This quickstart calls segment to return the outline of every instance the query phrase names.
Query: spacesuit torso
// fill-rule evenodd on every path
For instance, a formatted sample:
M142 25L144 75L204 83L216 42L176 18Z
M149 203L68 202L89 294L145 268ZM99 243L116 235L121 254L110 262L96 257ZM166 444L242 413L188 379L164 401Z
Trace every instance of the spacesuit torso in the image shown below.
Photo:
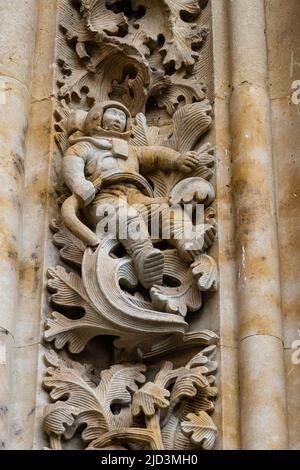
M113 174L115 169L116 173L124 172L128 173L139 174L139 161L137 153L133 147L129 145L126 141L118 139L108 139L85 137L87 138L78 139L76 146L77 151L84 155L85 165L85 172L86 176L93 179L100 176L104 177Z

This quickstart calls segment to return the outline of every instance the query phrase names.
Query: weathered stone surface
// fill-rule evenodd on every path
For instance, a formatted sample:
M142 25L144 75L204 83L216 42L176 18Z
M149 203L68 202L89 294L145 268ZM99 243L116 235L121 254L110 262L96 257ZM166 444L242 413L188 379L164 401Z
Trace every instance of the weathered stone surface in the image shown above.
M1 202L1 230L0 239L1 255L0 275L1 279L0 304L0 326L14 334L14 325L15 311L18 299L19 253L20 225L22 210L22 192L24 180L25 135L28 122L28 93L23 85L14 80L5 81L5 103L1 105L0 124L1 146L0 198Z
M85 404L87 390L98 390L100 373L109 378L114 366L125 371L124 359L144 374L143 362L148 366L144 384L130 381L131 391L126 396L131 412L120 432L111 423L91 446L124 449L130 440L161 449L201 447L223 449L300 449L300 310L300 251L299 126L300 54L299 0L213 0L207 1L130 0L131 9L123 10L121 2L52 0L0 0L0 213L0 449L38 449L61 446L60 405L57 399L49 406L49 394L42 384L45 379L48 389L59 390L59 380L72 376L68 391L78 379L86 387L80 396ZM165 279L160 271L158 283L172 283L153 287L152 294L142 262L132 263L133 254L117 250L111 259L104 246L97 253L100 268L96 271L96 257L56 220L54 238L47 226L59 217L61 205L70 195L62 185L61 160L71 143L65 129L70 109L78 112L79 119L71 119L73 131L93 105L108 99L120 101L132 112L138 148L153 146L183 155L193 151L205 158L198 177L204 181L196 187L190 179L174 181L167 172L152 181L163 195L178 199L199 193L209 206L205 215L211 226L197 264L182 249L183 261L175 250L153 241L153 246L164 253ZM170 361L187 394L183 400L189 409L179 427L171 420L178 419L166 386L159 382L171 371ZM179 339L170 335L161 339L147 323L154 312L164 315L164 332L190 327ZM90 299L76 298L76 306L88 308L89 331L87 335L78 307L71 319L72 290L76 285L82 295L84 284ZM110 336L88 340L98 332L102 313L114 316L114 323L105 323L106 333L119 334L123 339L115 348ZM51 316L45 271L58 265L51 273L52 298L62 313ZM93 311L87 306L96 286L107 299L105 306ZM45 357L56 343L59 357L46 377ZM217 352L218 372L211 357L207 362L198 352L207 346L212 353L220 336ZM137 315L130 324L115 315L116 298L122 303L121 313ZM120 284L112 263L119 266L125 261L121 279L127 279L127 289L113 289ZM80 435L63 441L67 449L85 447ZM163 423L160 417L169 407L174 415ZM151 341L138 348L141 331ZM216 172L213 176L213 155L208 142L215 146ZM100 409L105 401L105 385L101 387ZM136 291L137 276L147 288ZM122 397L124 383L112 389ZM85 364L94 369L92 376L86 374ZM51 343L42 344L46 321L46 337ZM88 138L83 128L79 128L80 138ZM67 346L76 356L71 363ZM139 427L139 435L131 426L134 421ZM156 376L166 359L164 373ZM195 134L202 140L196 143L190 136ZM56 133L61 152L54 146ZM193 115L200 102L204 107ZM216 398L214 380L220 392ZM176 188L162 186L167 181ZM98 275L91 281L91 270Z
M251 391L251 393L246 393L242 391L241 398L241 429L243 448L247 450L278 450L287 448L288 444L287 439L287 434L282 432L283 422L286 426L286 414L285 391L284 369L282 361L283 350L281 341L271 336L257 335L244 339L240 345L240 360L239 364L240 378L241 383L244 390Z
M215 292L218 287L218 272L216 262L207 252L213 244L217 234L215 212L211 205L215 199L214 185L209 182L214 172L214 152L206 137L212 125L211 109L201 71L196 69L208 33L201 21L202 7L192 0L183 5L166 1L153 5L146 1L140 2L147 7L141 18L136 17L136 3L132 2L132 12L123 3L113 12L103 0L89 5L82 1L77 4L65 1L60 3L57 50L55 130L57 143L62 157L62 175L57 174L57 193L62 210L56 208L58 220L53 221L54 241L64 262L76 266L77 271L60 265L49 269L49 286L52 304L59 310L48 315L44 338L57 349L79 354L86 350L91 340L99 336L117 337L113 344L117 362L146 358L154 368L159 357L178 351L217 344L217 334L206 329L190 329L185 319L189 314L198 317L203 304L201 292ZM199 415L187 415L183 433L190 441L182 437L182 449L192 445L212 448L217 430L211 420L200 411ZM186 207L196 210L203 205L203 220L194 225L192 233L188 234L193 218ZM157 29L155 14L160 14L164 31ZM101 448L114 443L103 438L96 445ZM72 313L74 308L81 309L84 315L77 318ZM60 155L54 152L54 164L59 169ZM153 448L162 448L166 444L153 440ZM52 437L49 433L51 447L55 448L59 445ZM100 227L108 223L105 233ZM166 39L161 46L161 33ZM136 33L131 32L133 27L140 30ZM120 388L116 382L114 394ZM205 426L211 429L206 436ZM203 58L203 66L210 60Z
M11 391L12 391L12 374L11 374L13 362L13 354L15 345L14 340L10 334L7 331L0 329L0 379L1 383L0 392L0 446L1 450L5 450L10 449L12 440L10 432L10 426L13 402Z
M300 51L299 47L300 39L299 19L300 3L294 0L287 2L276 0L267 2L267 31L268 37L270 85L272 100L272 115L274 162L276 185L279 242L280 254L280 269L282 292L282 307L284 334L286 377L288 412L289 444L291 449L300 449L299 417L300 373L300 365L293 363L293 353L297 357L297 351L300 329L300 273L299 269L300 257L300 147L299 128L300 122L298 93L295 93L300 82Z
M288 444L287 434L283 344L278 236L277 232L276 207L272 153L272 133L268 79L268 59L265 32L265 6L263 0L251 0L246 2L235 0L230 3L233 91L231 101L233 178L233 190L235 198L236 252L238 267L237 292L238 298L240 353L239 359L241 395L241 430L242 448L286 448ZM261 376L254 401L252 387L253 369L256 363ZM277 367L272 369L272 382L268 381L268 395L265 394L264 379L269 376L272 347ZM259 431L263 422L268 423L272 429L272 435ZM277 407L270 408L269 397L277 395ZM259 349L262 356L258 361Z
M38 17L38 3L43 3L36 0L25 0L21 2L18 0L10 0L9 2L1 1L0 6L1 29L0 36L0 76L14 79L21 83L29 89L32 71L31 67L34 58L35 36Z
M4 447L8 449L11 445L10 436L10 422L12 414L13 400L12 392L13 386L12 378L15 329L19 295L19 270L23 192L25 174L24 169L26 133L28 128L31 67L33 62L36 26L37 20L37 1L18 2L20 1L0 2L1 29L0 36L0 164L0 203L1 211L0 234L0 326L1 336L5 338L3 349L7 358L1 366L1 407L4 411L0 416L0 440L4 442Z

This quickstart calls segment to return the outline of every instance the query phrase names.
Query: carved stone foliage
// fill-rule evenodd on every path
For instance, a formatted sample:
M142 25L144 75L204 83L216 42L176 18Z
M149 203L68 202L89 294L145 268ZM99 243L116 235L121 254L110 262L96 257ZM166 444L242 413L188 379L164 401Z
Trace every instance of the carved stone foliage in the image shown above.
M157 368L151 382L147 377L147 367L142 364L119 364L99 373L87 366L67 360L62 360L54 352L47 355L48 368L45 384L54 402L45 408L45 430L48 435L52 449L61 449L64 441L70 441L79 429L86 450L137 450L141 449L162 450L212 449L216 440L217 429L210 416L214 409L214 401L218 391L214 385L216 364L212 359L215 351L215 345L205 349L190 360L185 366L175 369L171 362L163 362Z
M218 282L218 274L215 260L205 253L212 245L216 236L215 212L211 205L215 197L213 185L208 181L213 174L214 156L210 145L201 145L199 138L211 126L210 107L206 101L185 106L174 114L174 128L170 140L164 140L164 144L182 154L188 149L198 148L198 163L196 169L188 176L179 172L170 172L166 174L161 171L155 171L150 177L153 187L153 197L168 198L172 204L187 203L200 203L205 206L204 219L205 223L200 251L186 251L184 260L179 257L177 251L170 246L163 247L164 261L164 284L154 285L149 291L149 297L141 290L131 257L119 250L119 242L109 235L97 243L97 249L92 249L72 234L73 226L68 230L64 224L53 223L55 244L60 248L61 257L66 263L80 268L80 274L59 266L49 270L49 288L52 293L52 301L55 306L71 309L81 307L84 311L84 315L76 320L54 311L47 321L45 337L47 341L55 341L56 348L61 348L67 345L72 353L80 353L91 338L100 335L117 336L118 340L115 344L118 349L123 349L125 345L129 354L128 341L129 337L132 352L149 349L149 343L154 343L156 354L160 351L157 348L162 336L176 335L178 347L187 341L189 330L184 318L189 313L198 312L202 306L202 292L216 291ZM144 115L138 114L132 133L133 146L150 146L161 139L158 128L148 128ZM199 344L203 345L203 333L199 331ZM211 338L209 334L205 343L210 344ZM90 230L92 239L95 234ZM180 127L179 122L185 125Z
M54 309L47 318L44 337L62 356L52 352L46 356L50 366L45 382L54 402L45 411L45 427L52 448L57 449L85 425L81 437L88 449L166 449L213 448L217 431L211 417L216 390L214 385L216 365L212 358L219 338L213 331L193 328L193 318L200 316L206 292L215 292L218 287L218 272L216 262L208 253L217 236L216 214L212 205L216 196L212 180L215 164L214 151L206 137L212 125L212 108L206 96L206 88L195 69L209 31L201 23L202 10L208 2L196 0L61 0L59 12L57 91L57 105L55 113L56 140L62 163L62 177L57 186L59 215L52 223L53 239L63 263L48 270L48 285ZM67 355L83 353L91 340L99 336L112 337L115 364L101 373L101 365L93 375L88 365L70 361ZM103 215L109 213L107 200L116 207L116 226L126 227L126 234L137 223L140 232L138 240L109 231L99 233ZM184 366L177 368L170 362L159 362L172 352L186 354L192 348L201 351ZM192 227L191 239L185 236L187 205L192 209L189 218ZM194 220L199 206L203 209L203 223L198 226ZM156 216L160 231L154 236L149 228ZM169 237L163 237L164 229L169 229Z
M208 1L184 0L63 0L59 18L60 28L58 43L58 54L59 72L58 76L59 98L68 101L82 102L87 100L89 104L110 98L119 100L128 106L133 115L144 110L149 98L159 108L165 108L171 117L181 102L188 104L205 98L206 87L193 72L208 33L207 29L199 24L202 9Z

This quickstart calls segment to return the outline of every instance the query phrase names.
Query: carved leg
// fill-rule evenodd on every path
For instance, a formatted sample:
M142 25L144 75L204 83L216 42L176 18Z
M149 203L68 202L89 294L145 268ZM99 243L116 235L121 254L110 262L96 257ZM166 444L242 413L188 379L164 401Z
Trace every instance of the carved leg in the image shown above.
M108 230L104 236L110 235L121 242L129 256L131 257L139 280L146 289L150 289L155 285L162 285L163 280L164 262L164 257L161 251L153 247L149 234L147 225L140 210L127 203L126 199L123 199L117 196L110 195L109 197L105 197L98 199L96 209L94 206L94 221L96 219L98 225L97 232L101 238L100 229L100 224L104 226L107 224Z
M132 259L140 281L145 288L149 289L155 285L162 285L163 281L164 261L163 253L158 249L154 248L149 235L147 226L141 214L134 208L124 204L119 209L118 220L120 226L126 219L127 229L125 238L120 237L119 239ZM122 229L118 232L121 233Z
M155 232L154 239L161 239L166 240L177 249L178 255L184 262L192 263L203 251L205 230L202 225L196 230L188 213L179 205L172 207L169 206L169 201L165 198L149 198L140 193L135 192L133 196L128 202L132 201L140 214L144 214L149 223L149 228L152 234L153 229L152 224L153 221L159 224L159 230ZM138 209L139 204L144 208L144 212Z

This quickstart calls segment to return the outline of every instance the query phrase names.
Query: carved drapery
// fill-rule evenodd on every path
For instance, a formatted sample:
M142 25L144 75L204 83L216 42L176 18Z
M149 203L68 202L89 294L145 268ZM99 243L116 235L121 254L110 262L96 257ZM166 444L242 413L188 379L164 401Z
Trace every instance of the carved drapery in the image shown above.
M219 337L211 331L194 329L192 318L201 315L205 292L215 292L218 284L217 265L207 252L213 244L217 234L214 208L215 191L212 182L215 161L213 149L205 138L212 125L212 108L207 97L207 85L201 81L201 55L209 33L208 25L202 25L202 10L207 8L207 2L195 0L158 1L138 0L125 1L83 0L60 0L57 48L57 101L55 120L57 148L55 159L64 158L77 142L88 142L86 122L95 104L112 101L121 103L132 115L128 145L129 153L158 148L167 155L171 152L176 158L175 164L166 171L154 168L146 178L135 173L134 186L153 200L168 201L169 206L200 205L204 207L204 224L200 244L185 252L167 241L151 239L155 253L162 252L164 262L161 282L150 287L141 286L141 276L133 253L125 249L116 237L109 235L94 241L97 234L87 220L75 192L60 179L57 185L58 216L52 223L53 241L60 253L62 265L49 268L49 283L52 304L58 310L50 313L45 328L45 340L59 352L49 352L46 360L51 364L44 382L54 402L45 409L45 430L49 437L51 448L60 449L64 440L71 440L77 430L86 425L81 437L87 448L133 448L169 449L210 448L214 446L217 430L211 417L217 392L214 386L216 363L212 360ZM99 336L113 337L114 362L109 369L71 360L67 354L80 354L92 339ZM132 184L131 175L120 183L114 174L92 182L99 197L103 188ZM198 352L189 360L182 359L178 367L163 359L172 352L187 351L190 355L196 348ZM191 158L196 161L186 173L179 170Z

